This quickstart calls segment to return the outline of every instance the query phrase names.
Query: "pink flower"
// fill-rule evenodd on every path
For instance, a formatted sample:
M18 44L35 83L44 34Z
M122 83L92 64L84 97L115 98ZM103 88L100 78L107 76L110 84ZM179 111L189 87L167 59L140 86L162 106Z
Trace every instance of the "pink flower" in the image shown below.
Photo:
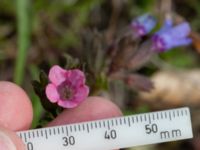
M56 65L52 67L49 72L49 76L48 76L51 83L48 84L46 88L46 95L49 100L53 103L57 103L60 106L64 108L73 108L77 106L84 100L85 100L89 93L89 88L86 84L85 86L85 76L83 72L78 69L69 70L65 70L60 67Z

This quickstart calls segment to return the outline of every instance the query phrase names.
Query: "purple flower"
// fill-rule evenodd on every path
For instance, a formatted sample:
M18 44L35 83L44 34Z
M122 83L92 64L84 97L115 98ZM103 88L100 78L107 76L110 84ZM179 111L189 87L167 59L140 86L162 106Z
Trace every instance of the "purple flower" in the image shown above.
M49 100L53 103L57 103L60 106L64 108L73 108L77 106L84 100L85 100L89 93L89 88L86 84L85 86L85 76L83 72L78 69L69 70L65 70L60 67L56 65L52 67L49 72L49 80L52 82L48 84L46 88L46 95Z
M174 47L187 45L191 43L192 41L188 36L191 31L190 25L186 22L180 24L173 27L173 24L171 20L166 20L164 26L156 33L155 34L152 38L153 44L153 49L154 49L159 52L163 52L168 50Z
M131 26L138 36L143 36L147 34L153 29L156 24L156 20L152 15L148 14L144 14L144 15L138 17L134 20L132 21Z

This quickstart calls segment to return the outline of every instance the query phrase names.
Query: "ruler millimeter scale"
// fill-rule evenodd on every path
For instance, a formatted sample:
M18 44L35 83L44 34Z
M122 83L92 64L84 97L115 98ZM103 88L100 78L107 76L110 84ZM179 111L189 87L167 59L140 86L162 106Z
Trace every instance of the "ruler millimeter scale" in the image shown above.
M162 111L153 112L128 116L93 121L54 127L37 129L19 132L17 133L21 138L27 146L27 150L108 150L131 147L136 146L142 145L159 143L179 140L192 138L193 136L191 124L191 120L189 108L185 107L183 108L173 109Z

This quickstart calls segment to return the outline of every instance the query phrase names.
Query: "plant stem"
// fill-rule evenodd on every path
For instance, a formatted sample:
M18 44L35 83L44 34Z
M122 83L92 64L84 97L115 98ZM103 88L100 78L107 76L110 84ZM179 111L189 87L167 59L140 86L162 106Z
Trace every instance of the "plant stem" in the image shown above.
M27 53L30 42L30 24L29 18L30 13L29 4L30 0L17 0L17 22L18 20L17 27L17 33L18 31L17 39L18 49L16 61L14 77L14 81L18 84L22 84L24 76L25 68Z

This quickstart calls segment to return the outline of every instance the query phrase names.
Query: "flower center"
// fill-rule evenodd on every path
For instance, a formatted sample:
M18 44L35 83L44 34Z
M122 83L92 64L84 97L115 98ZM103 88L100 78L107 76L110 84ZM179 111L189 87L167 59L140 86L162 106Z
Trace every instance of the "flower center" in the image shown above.
M166 45L162 37L161 37L157 35L152 38L153 42L153 47L154 49L160 51L158 52L162 52L166 50Z
M135 22L135 24L132 24L133 31L134 29L139 36L142 36L146 34L146 31L144 25L139 24L141 23Z
M58 88L59 94L60 94L60 98L63 100L68 100L72 98L74 93L72 88L65 83L61 84Z

